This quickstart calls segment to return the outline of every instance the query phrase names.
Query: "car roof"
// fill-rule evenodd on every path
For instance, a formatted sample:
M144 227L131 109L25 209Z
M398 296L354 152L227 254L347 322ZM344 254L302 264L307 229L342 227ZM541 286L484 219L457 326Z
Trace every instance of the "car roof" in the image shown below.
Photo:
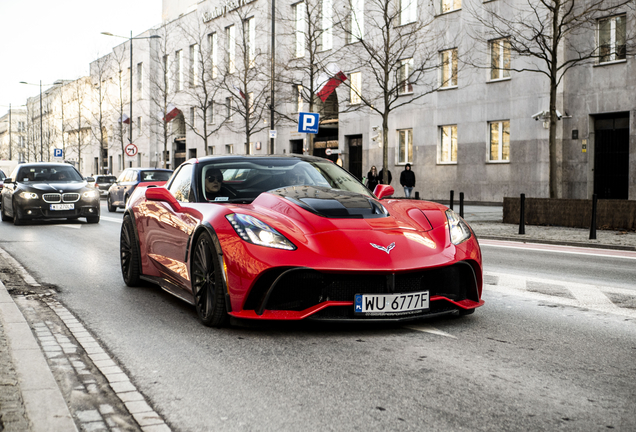
M36 167L46 165L46 166L63 167L71 167L75 168L72 164L55 162L32 162L28 163L23 163L18 165L18 167L22 168L23 167Z
M320 162L332 162L328 159L322 158L321 157L295 154L286 154L282 155L229 155L207 156L188 160L187 162L200 163L202 162L217 161L229 162L234 161L243 161L256 160L260 161L268 159L276 160L287 159L296 159L305 161Z

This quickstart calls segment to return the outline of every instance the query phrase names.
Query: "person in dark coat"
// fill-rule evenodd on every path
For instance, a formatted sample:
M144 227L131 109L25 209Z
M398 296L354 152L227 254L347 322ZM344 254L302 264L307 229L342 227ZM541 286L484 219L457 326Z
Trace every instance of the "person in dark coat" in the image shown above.
M378 174L376 166L372 166L370 170L367 175L366 185L368 189L372 192L373 192L376 186L380 183L381 179Z
M384 177L384 166L380 171L379 173L380 183L382 183L383 185ZM392 181L392 175L390 170L388 170L388 184L390 185Z
M410 199L415 183L415 175L411 168L411 164L407 163L404 170L401 172L400 179L400 184L404 189L405 197Z

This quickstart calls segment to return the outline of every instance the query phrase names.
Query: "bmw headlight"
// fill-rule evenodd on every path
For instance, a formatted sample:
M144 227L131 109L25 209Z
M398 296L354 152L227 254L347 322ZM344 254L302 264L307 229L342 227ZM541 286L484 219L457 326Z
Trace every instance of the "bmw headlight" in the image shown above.
M97 197L98 196L98 192L94 190L90 190L83 193L83 197L87 199L93 199Z
M250 243L273 248L288 250L295 250L296 246L294 245L280 233L255 217L242 214L231 214L225 216L232 225L238 235L244 240Z
M457 215L453 210L448 209L445 213L448 221L448 223L451 241L453 244L458 245L465 241L471 237L472 233L470 229L464 220Z
M38 199L39 197L36 193L30 192L22 192L20 195L21 198L29 200L34 199Z

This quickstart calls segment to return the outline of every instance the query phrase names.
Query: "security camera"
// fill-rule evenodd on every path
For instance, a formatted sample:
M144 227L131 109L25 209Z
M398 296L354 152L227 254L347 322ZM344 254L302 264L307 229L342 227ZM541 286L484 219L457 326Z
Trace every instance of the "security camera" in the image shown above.
M545 115L545 111L541 111L537 113L533 115L532 114L532 118L534 118L537 122L539 119L539 118L544 116Z
M557 119L560 120L561 120L563 116L557 109L556 111Z

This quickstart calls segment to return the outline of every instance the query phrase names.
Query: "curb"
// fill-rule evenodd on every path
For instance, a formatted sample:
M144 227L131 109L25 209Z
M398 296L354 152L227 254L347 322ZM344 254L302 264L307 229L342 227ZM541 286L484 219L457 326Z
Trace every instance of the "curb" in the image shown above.
M19 387L23 399L26 414L33 432L65 432L78 431L62 393L26 320L8 292L4 284L0 280L0 319L2 320L13 364L17 374Z

